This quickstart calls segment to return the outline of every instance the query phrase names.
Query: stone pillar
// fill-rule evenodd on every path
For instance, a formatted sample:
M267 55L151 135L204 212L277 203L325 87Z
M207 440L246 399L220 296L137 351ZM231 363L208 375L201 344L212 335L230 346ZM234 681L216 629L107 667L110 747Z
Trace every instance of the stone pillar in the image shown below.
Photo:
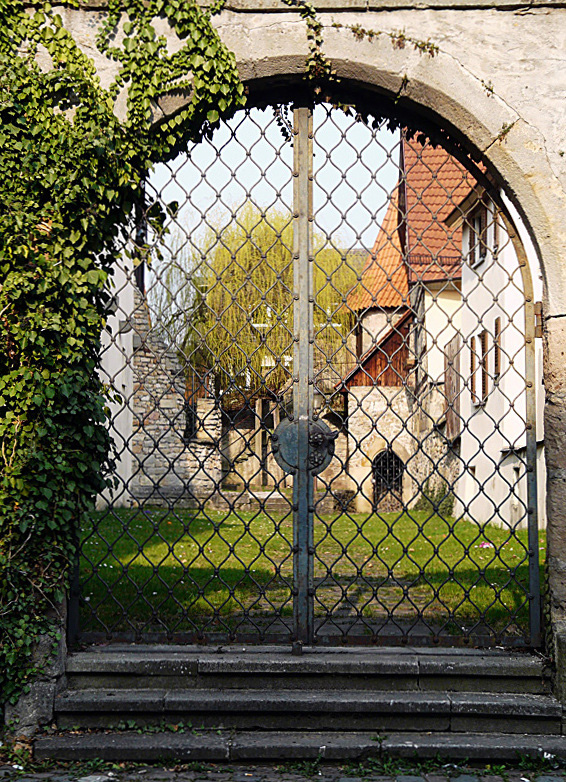
M552 632L556 666L556 693L562 702L566 702L566 318L551 318L546 322L545 335L545 361L544 372L545 394L545 450L547 474L547 595L546 616L550 623L548 630Z

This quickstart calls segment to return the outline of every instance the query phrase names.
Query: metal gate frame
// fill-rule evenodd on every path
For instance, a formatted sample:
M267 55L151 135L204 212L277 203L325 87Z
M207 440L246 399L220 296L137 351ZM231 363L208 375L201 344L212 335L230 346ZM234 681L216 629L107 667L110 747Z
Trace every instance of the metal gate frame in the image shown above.
M537 418L535 337L537 337L537 328L532 276L524 246L498 192L494 194L490 192L491 196L500 207L500 212L518 259L524 291L525 323L525 343L526 361L525 372L526 394L526 440L528 527L529 557L529 621L530 643L532 647L540 647L542 642L542 630L541 626L542 608L539 559L538 506L537 449L536 422Z
M297 464L294 486L294 622L296 642L310 645L314 639L314 585L313 568L314 546L313 523L313 482L309 462L309 429L313 408L313 309L314 299L312 265L313 183L313 117L311 108L294 108L294 189L294 278L295 282L294 353L294 416L298 423ZM526 417L526 441L529 560L529 629L531 646L538 647L541 643L541 604L537 508L538 504L537 484L535 314L532 277L524 247L502 201L500 194L479 168L474 165L474 175L489 187L489 195L499 207L501 215L518 258L524 291L526 364L525 372L527 408Z
M296 425L296 468L289 470L293 476L293 622L295 643L308 646L316 641L314 610L315 587L314 572L314 487L312 463L313 446L311 436L316 417L314 405L314 345L313 232L313 113L310 107L294 106L293 111L293 249L294 272L293 309L293 414L288 417ZM498 190L480 169L467 159L462 162L484 188L498 208L518 259L524 294L525 337L526 425L526 450L529 566L529 633L531 646L536 647L541 645L541 607L537 505L536 374L535 338L536 324L532 276L525 250ZM72 644L79 636L79 604L80 592L79 565L77 561L70 590L68 628L69 640Z
M294 184L293 188L294 230L294 375L293 414L298 426L297 437L297 466L293 481L294 573L294 599L293 603L295 639L298 643L311 644L314 633L314 584L313 565L314 559L313 478L309 465L309 431L313 409L313 348L314 340L313 311L314 307L312 257L313 189L313 127L312 112L307 108L295 108L294 113Z

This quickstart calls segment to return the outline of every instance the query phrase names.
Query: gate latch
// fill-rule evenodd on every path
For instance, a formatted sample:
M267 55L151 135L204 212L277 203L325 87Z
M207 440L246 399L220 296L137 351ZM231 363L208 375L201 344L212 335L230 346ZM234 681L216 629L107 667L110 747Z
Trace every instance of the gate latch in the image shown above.
M335 441L339 434L338 430L334 431L323 421L309 421L308 452L308 468L313 475L319 474L331 463L335 450ZM299 467L298 452L298 421L285 418L279 423L272 436L272 451L278 465L287 473L295 471Z

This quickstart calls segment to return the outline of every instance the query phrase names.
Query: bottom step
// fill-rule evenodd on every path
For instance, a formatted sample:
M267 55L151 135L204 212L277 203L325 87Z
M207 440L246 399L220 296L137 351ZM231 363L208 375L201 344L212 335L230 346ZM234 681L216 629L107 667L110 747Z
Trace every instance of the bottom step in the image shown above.
M372 757L386 756L416 759L439 757L449 760L467 760L472 762L503 761L517 761L524 757L546 757L550 755L560 759L566 759L566 736L553 736L493 733L488 734L470 733L392 733L377 741L374 733L347 732L307 733L284 732L220 733L177 734L173 733L143 734L124 732L105 732L40 737L35 740L34 751L36 759L80 761L95 759L126 762L130 761L145 762L168 760L185 761L285 761L323 759L327 761L361 760Z

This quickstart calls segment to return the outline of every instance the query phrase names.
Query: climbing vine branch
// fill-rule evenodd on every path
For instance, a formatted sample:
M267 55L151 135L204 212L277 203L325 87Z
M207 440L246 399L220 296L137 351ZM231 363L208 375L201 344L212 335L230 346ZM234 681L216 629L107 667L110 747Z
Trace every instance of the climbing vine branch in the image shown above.
M30 12L20 0L0 0L0 232L0 431L2 469L0 476L0 605L4 606L0 636L0 701L16 699L35 672L32 649L42 633L57 633L57 606L62 602L82 520L93 508L96 497L112 485L113 449L108 429L106 392L95 373L101 334L106 326L108 293L121 253L121 237L127 232L133 206L143 194L142 184L154 162L174 156L189 139L200 139L245 102L233 54L224 46L211 22L211 11L186 0L111 0L96 42L102 52L120 65L114 83L103 89L92 60L84 54L48 1ZM182 43L177 52L169 54L165 39L156 33L155 19L166 19ZM159 111L160 100L178 95L180 108L170 117ZM125 91L127 111L122 121L116 115L116 102ZM52 67L40 69L37 55L47 55Z

